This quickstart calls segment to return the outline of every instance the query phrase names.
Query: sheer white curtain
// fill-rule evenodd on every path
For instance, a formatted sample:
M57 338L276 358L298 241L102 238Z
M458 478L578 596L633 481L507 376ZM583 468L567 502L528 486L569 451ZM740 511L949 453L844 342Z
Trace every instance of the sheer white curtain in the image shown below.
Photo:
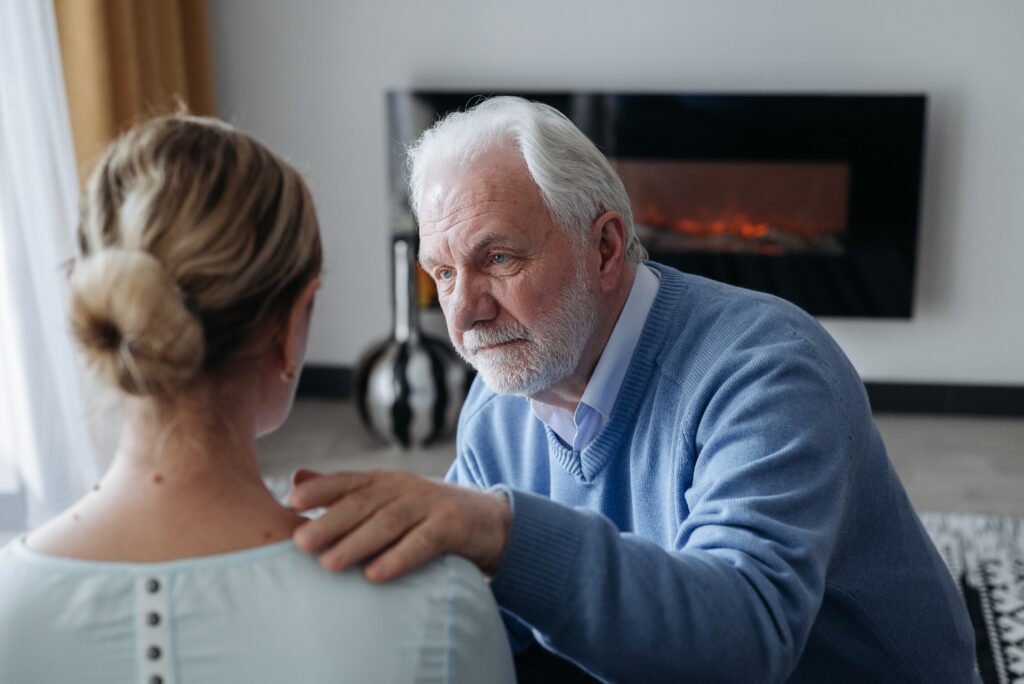
M0 496L18 491L18 480L14 457L14 439L9 421L14 417L11 393L3 380L10 377L10 372L7 368L8 361L13 358L13 350L7 338L12 326L6 320L11 314L11 296L8 291L6 272L6 257L5 240L0 237ZM4 235L2 194L0 194L0 236ZM0 520L0 530L4 526Z
M63 263L73 255L73 231L77 213L78 188L52 0L0 0L0 243L0 276L5 284L0 291L0 430L4 435L0 448L6 448L15 468L26 506L24 521L29 528L43 522L78 498L98 478L98 464L89 437L79 371L66 327Z

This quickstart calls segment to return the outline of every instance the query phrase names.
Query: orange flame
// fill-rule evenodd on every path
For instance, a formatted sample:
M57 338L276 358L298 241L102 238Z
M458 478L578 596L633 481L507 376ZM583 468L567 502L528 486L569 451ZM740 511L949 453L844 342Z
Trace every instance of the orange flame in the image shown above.
M762 238L768 235L770 231L768 224L754 221L742 213L736 213L729 216L705 219L685 218L669 220L657 206L650 203L637 212L636 217L639 222L655 227L662 227L694 237L702 237L726 235L733 235L750 240Z

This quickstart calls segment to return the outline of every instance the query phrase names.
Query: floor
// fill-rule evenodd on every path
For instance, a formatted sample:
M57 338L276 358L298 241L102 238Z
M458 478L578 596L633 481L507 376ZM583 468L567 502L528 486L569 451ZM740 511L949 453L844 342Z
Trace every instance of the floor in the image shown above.
M979 418L975 417L882 415L875 418L895 467L900 476L916 509L922 511L1004 514L1024 516L1024 418Z
M883 415L875 417L894 465L918 511L988 513L1024 516L1024 419L937 416ZM376 468L403 468L431 477L443 477L455 453L451 440L425 449L405 451L378 443L364 431L352 402L304 399L297 401L291 416L282 429L260 441L260 452L266 474L276 492L283 494L287 489L287 476L298 465L323 470L362 470Z

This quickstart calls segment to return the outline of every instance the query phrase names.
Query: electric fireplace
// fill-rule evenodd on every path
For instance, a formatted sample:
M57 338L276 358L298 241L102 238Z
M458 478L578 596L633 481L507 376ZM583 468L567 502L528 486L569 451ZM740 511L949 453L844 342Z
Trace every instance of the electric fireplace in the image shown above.
M779 295L819 316L910 318L913 305L926 101L924 95L796 95L588 93L509 92L552 105L567 115L606 155L622 179L630 197L637 231L652 259L706 277ZM401 164L403 147L442 115L473 105L480 93L422 90L388 93L389 133L392 146L391 184L392 220L396 230L413 230Z

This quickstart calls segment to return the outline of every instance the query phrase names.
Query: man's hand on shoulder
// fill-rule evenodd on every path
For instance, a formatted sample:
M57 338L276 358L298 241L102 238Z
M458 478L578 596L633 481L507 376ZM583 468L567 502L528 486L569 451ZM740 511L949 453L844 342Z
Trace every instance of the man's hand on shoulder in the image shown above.
M453 553L467 558L489 576L496 572L505 547L511 520L509 503L505 494L481 492L437 482L403 471L378 470L367 472L343 472L323 475L300 470L293 479L294 486L288 497L288 504L300 511L323 507L327 509L323 515L298 527L292 538L303 550L320 552L321 566L332 571L341 571L365 561L364 575L372 582L385 582L404 574L445 553Z

